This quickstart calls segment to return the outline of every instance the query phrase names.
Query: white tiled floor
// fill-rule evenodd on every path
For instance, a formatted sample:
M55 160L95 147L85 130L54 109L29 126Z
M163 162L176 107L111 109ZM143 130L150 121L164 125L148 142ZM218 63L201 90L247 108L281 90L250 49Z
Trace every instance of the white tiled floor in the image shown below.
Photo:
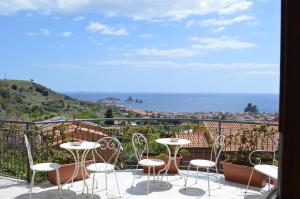
M150 194L146 196L147 176L140 171L138 173L139 177L136 179L134 187L130 187L133 179L133 174L132 170L118 171L117 174L121 191L122 198L127 199L140 199L144 198L155 199L201 199L243 199L241 198L254 199L265 198L266 192L266 187L262 190L256 188L250 187L249 193L245 196L244 195L245 187L247 186L236 183L229 182L224 180L223 175L220 175L221 189L219 187L215 178L215 174L211 174L211 196L208 196L206 174L202 174L195 185L195 178L189 178L188 183L188 188L185 190L183 185L185 181L178 175L168 176L168 183L166 178L164 178L162 184L158 180L154 183L152 177L150 183ZM28 183L23 181L8 178L0 177L0 199L28 199ZM96 177L99 183L98 188L95 190L94 199L100 199L113 198L117 193L117 189L114 177L114 175L108 175L108 190L105 190L104 174L97 174ZM56 187L47 182L45 183L35 184L33 191L33 199L48 199L57 198L57 194ZM87 195L85 194L81 194L83 185L82 181L74 182L74 186L68 190L69 185L63 186L63 199L80 198L92 198L91 194ZM92 179L88 179L87 182L89 186L89 191L91 192Z

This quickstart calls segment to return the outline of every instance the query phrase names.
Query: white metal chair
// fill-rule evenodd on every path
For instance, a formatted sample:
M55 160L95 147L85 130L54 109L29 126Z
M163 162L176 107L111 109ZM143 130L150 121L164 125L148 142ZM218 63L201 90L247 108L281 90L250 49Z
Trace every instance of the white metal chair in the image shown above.
M119 197L121 197L118 181L115 169L118 158L121 151L123 151L123 148L120 142L117 138L111 137L103 137L96 142L100 144L100 147L96 149L92 150L93 159L94 163L87 166L86 169L91 172L94 173L93 177L92 192L92 197L93 199L95 182L96 180L96 187L97 189L98 185L97 179L95 179L95 172L96 173L104 173L105 175L105 185L106 185L105 189L107 190L107 174L114 173L115 178L117 186ZM104 158L104 154L106 154L105 156Z
M153 177L155 181L155 167L158 167L165 166L165 162L164 161L159 159L149 158L149 152L147 139L145 138L143 134L139 133L135 133L132 137L132 142L135 154L138 161L134 174L134 178L132 183L132 187L133 187L136 176L136 173L139 165L143 166L148 167L148 172L147 191L147 196L149 193L149 180L150 176L151 168L153 169ZM146 155L146 158L143 158L144 154ZM158 172L158 176L159 178L159 174Z
M32 197L32 189L36 172L46 172L55 170L56 172L58 188L59 194L59 198L61 198L61 190L60 181L59 168L62 166L56 163L44 163L34 164L31 152L31 148L26 134L24 134L26 147L27 149L28 157L30 165L30 169L31 169L33 173L30 186L30 193L29 198L31 199Z
M208 183L208 187L209 197L210 195L210 176L209 169L211 168L215 168L219 185L219 188L221 188L218 172L217 164L222 150L224 145L224 141L225 137L221 135L222 136L217 136L212 146L210 158L210 160L198 159L191 160L189 165L188 172L189 173L190 173L190 167L192 166L196 167L197 171L196 182L197 183L198 172L199 168L206 169L207 173ZM189 178L185 178L185 189L187 185L187 179ZM215 159L213 162L213 158L215 158ZM187 175L190 176L189 174Z
M278 178L278 167L274 165L275 163L275 159L276 151L262 150L254 150L256 151L252 151L249 155L249 159L250 163L254 166L252 169L250 176L245 193L246 194L247 194L250 183L251 182L254 170L267 176L268 178L268 187L269 191L271 190L270 186L271 178L277 180ZM254 158L257 160L257 164L256 164L251 160L253 159L252 156L254 153L272 153L273 155L272 161L272 165L270 164L261 164L262 162L261 158Z

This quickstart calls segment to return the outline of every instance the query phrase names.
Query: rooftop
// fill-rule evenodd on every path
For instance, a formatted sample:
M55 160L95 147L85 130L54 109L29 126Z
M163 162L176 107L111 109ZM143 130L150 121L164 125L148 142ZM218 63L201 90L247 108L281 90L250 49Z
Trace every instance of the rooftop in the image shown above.
M195 178L189 178L187 189L184 189L184 180L178 175L168 175L168 182L165 177L161 185L159 181L154 182L152 177L150 183L150 189L148 197L146 194L147 176L143 174L141 170L136 173L140 176L136 179L134 187L131 187L133 176L133 170L123 170L117 172L122 198L131 199L140 199L144 198L155 199L169 198L200 199L198 198L205 199L207 198L212 199L260 199L266 198L267 188L259 189L251 186L248 193L245 197L244 193L246 186L241 184L225 181L223 175L220 174L221 189L219 189L216 179L216 174L211 174L211 196L208 197L206 173L200 172L197 184L195 182ZM0 199L28 199L28 184L26 181L3 177L0 177ZM99 185L98 189L95 188L94 199L114 198L117 193L117 187L113 175L108 175L108 190L104 190L104 183L105 183L103 174L96 174L96 179L98 179ZM48 182L34 184L33 193L33 199L48 199L57 197L56 187ZM62 193L63 199L86 198L86 194L81 194L83 185L83 181L76 181L73 186L68 191L68 185L64 185ZM90 193L91 193L92 180L91 178L87 180ZM91 198L91 194L89 194L89 198Z

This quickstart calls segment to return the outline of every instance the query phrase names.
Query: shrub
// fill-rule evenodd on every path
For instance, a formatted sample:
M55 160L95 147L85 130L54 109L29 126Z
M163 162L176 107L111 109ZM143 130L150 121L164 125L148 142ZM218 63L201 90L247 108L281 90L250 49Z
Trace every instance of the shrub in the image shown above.
M0 89L0 96L2 96L4 98L9 98L10 96L10 94L8 90L4 89Z

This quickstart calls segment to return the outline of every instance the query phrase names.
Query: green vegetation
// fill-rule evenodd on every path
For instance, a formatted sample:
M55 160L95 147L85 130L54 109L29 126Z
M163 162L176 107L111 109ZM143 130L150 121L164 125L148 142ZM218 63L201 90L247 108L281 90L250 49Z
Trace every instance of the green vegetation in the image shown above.
M233 151L235 152L229 152L231 151L225 153L226 160L224 161L236 164L248 166L252 166L249 161L249 157L250 153L254 151L259 149L262 150L271 150L267 148L261 148L265 146L265 143L270 142L270 140L274 138L276 131L274 128L268 129L269 128L265 125L258 125L253 128L242 128L240 132L234 135L233 134L225 138L225 146L234 146L237 148ZM260 157L265 163L268 162L272 162L272 153L266 153L268 154L264 154L264 156Z
M111 108L100 102L93 102L78 100L56 92L37 83L32 80L28 81L20 80L0 80L0 113L2 119L14 119L31 120L35 121L40 120L44 120L56 116L63 116L69 118L99 118L104 116L106 109ZM113 107L113 111L120 117L119 111L117 107Z

